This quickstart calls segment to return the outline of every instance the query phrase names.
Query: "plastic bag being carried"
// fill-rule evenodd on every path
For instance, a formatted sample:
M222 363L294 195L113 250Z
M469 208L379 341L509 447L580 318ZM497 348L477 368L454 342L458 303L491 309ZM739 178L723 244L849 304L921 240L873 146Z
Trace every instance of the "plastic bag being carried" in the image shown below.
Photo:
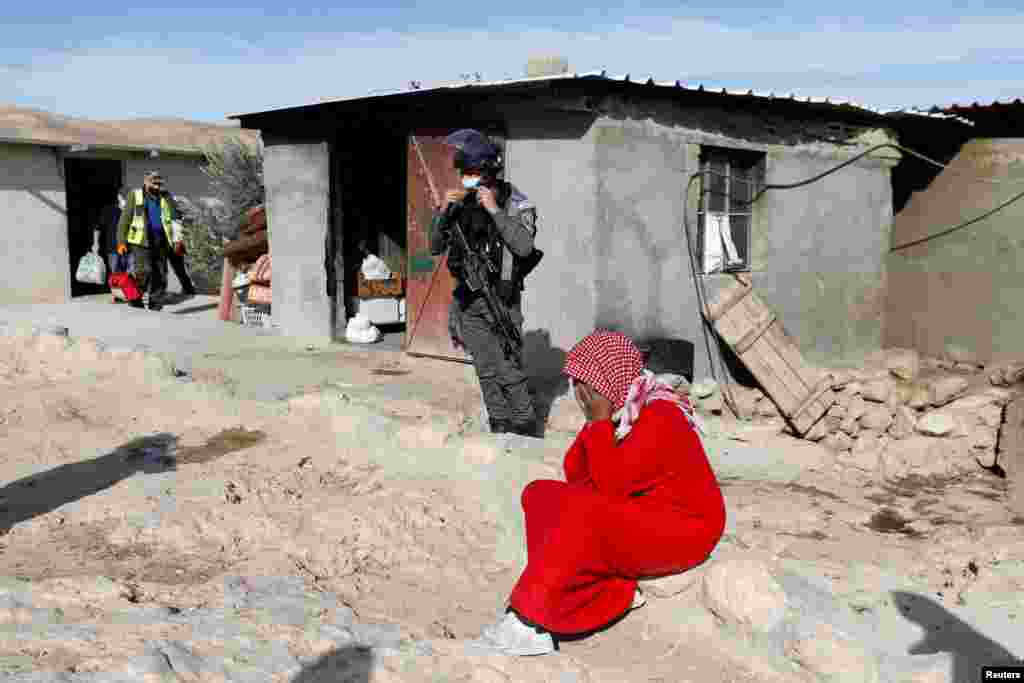
M76 280L81 283L103 285L107 283L107 269L103 259L99 254L99 231L95 231L94 240L91 252L84 255L80 261L76 270Z
M378 342L382 336L379 329L372 325L369 319L364 314L358 314L347 323L345 337L348 342L360 344L368 344Z
M366 280L385 280L390 279L392 275L391 271L384 261L372 254L366 257L361 266L362 273Z

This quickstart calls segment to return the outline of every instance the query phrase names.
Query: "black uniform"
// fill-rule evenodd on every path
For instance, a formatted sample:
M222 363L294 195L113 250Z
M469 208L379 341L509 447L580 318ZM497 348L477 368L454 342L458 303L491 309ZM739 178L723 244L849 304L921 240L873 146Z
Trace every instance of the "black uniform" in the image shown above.
M462 209L449 216L442 212L435 213L431 228L431 254L440 256L447 248L449 268L457 283L449 313L449 329L454 343L466 349L472 359L481 387L493 431L536 435L538 426L519 347L510 354L506 352L501 332L483 294L471 292L464 282L464 257L462 245L451 236L449 222L457 221L473 250L485 256L492 265L490 285L499 303L522 333L521 293L523 288L522 260L534 253L534 239L536 232L536 210L526 197L510 184L501 182L494 192L500 208L493 214L475 202L475 194L470 194Z

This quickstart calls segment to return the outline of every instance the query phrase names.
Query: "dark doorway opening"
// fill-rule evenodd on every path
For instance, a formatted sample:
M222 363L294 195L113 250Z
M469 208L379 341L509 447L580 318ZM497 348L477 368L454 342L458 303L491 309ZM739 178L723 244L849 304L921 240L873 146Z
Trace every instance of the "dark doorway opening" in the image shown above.
M112 232L115 228L110 207L116 207L117 193L122 183L122 163L117 160L77 159L65 159L69 263L71 274L71 297L109 293L108 285L97 285L77 282L75 275L80 259L92 249L95 229L100 229L99 254L107 262Z

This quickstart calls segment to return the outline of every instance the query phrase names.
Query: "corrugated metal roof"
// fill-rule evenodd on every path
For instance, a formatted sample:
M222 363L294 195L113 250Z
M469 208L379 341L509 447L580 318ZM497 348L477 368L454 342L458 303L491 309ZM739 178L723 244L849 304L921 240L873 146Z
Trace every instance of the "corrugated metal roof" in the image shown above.
M965 113L990 111L1014 107L1019 107L1024 106L1024 102L1021 98L1017 98L1011 101L1001 101L995 100L988 104L982 104L976 101L968 105L955 104L944 107L932 107L933 111L947 113L961 112Z
M374 90L366 95L337 98L323 98L315 103L283 107L245 114L232 114L228 118L236 118L322 104L359 102L382 98L478 88L497 88L555 81L581 80L614 82L661 88L670 88L692 92L703 92L738 97L751 97L776 102L792 102L864 112L880 116L908 116L955 120L970 126L970 121L942 112L931 112L918 109L897 109L883 110L869 107L852 101L827 97L800 96L794 93L778 94L770 92L724 88L703 83L688 83L678 80L671 81L655 80L652 76L610 75L606 70L597 71L577 72L548 76L488 81L460 81L441 84L429 87L414 86L404 89Z

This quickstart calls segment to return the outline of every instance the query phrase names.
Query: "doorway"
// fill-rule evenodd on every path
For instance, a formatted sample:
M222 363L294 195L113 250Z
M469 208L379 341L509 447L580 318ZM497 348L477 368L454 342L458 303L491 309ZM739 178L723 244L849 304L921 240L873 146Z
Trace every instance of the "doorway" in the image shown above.
M71 275L71 297L101 294L110 292L107 284L99 285L77 282L75 275L80 259L92 249L95 229L100 228L99 253L106 264L115 226L113 222L116 214L111 213L110 208L116 205L116 195L122 184L123 166L121 161L77 158L65 158L64 163L66 191L69 264Z

